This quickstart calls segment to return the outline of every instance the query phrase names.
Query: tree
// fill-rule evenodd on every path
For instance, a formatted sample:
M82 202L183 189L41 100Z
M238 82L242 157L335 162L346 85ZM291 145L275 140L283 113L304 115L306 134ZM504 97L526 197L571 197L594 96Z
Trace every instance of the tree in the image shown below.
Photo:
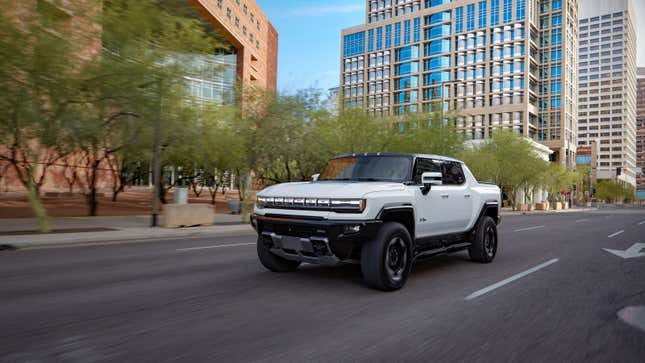
M79 117L73 128L74 146L84 154L86 196L90 215L95 215L97 210L97 183L99 172L108 171L113 178L113 199L117 195L123 184L121 179L122 169L127 160L140 160L144 150L152 144L152 125L160 121L165 155L180 155L183 147L191 142L196 118L195 104L188 100L185 77L193 70L193 64L185 59L187 55L212 54L219 43L208 37L205 30L196 18L183 16L181 11L175 14L166 2L158 0L129 1L125 0L110 0L105 2L99 20L103 31L102 37L105 49L99 61L90 63L84 70L84 77L81 87L83 94L82 101L78 103L84 117Z
M530 196L534 188L540 184L544 172L548 167L548 162L539 158L530 142L521 135L508 131L499 130L493 133L492 138L469 150L463 151L462 157L476 177L480 180L492 181L497 184L508 197L511 206L515 208L515 203L520 191L524 191Z
M27 190L31 206L38 221L41 231L48 231L47 215L40 201L40 191L48 171L57 162L70 153L67 130L67 124L77 116L72 106L78 95L78 70L80 61L75 46L78 34L62 36L66 31L58 9L45 3L35 11L12 14L12 1L0 0L0 146L0 161L11 165L15 175Z
M458 155L463 149L463 139L456 129L453 117L445 117L438 112L428 114L409 114L405 116L403 123L406 126L403 131L396 134L394 144L391 148L392 151L405 152L434 154L452 156Z
M595 197L600 200L603 200L610 203L621 203L625 201L633 201L635 198L635 188L632 186L616 180L599 180L595 187Z

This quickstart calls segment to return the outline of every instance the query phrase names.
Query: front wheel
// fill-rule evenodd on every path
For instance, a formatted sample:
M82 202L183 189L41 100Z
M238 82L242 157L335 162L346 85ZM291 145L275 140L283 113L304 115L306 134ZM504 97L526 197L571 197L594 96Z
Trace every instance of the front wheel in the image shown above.
M492 218L488 216L484 216L478 223L474 232L473 240L471 245L469 248L469 253L471 260L483 263L491 263L495 257L497 250L498 239L497 236L497 226Z
M367 285L373 288L385 291L391 291L399 289L405 285L412 266L412 257L411 238L409 233L403 225L395 222L386 222L379 230L376 238L364 244L361 251L361 268L364 279Z
M269 250L272 242L268 237L258 236L257 245L257 251L258 257L263 266L269 270L275 272L291 272L296 270L302 262L296 261L288 260L274 254Z

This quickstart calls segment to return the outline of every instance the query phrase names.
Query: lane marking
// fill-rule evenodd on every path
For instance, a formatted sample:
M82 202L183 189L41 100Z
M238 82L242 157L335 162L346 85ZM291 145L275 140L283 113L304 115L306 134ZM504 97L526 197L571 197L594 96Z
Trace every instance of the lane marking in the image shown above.
M645 224L645 220L640 222L636 225L641 225Z
M576 223L585 222L589 221L589 219L580 219L575 221Z
M208 246L196 247L177 249L176 251L180 252L197 250L210 249L220 248L233 247L245 246L252 245L256 245L256 242L252 242L250 243L244 243L232 244L218 245Z
M546 227L543 225L539 225L541 226L536 226L530 227L519 229L514 230L514 232L518 232L525 231L533 230L542 228Z
M506 279L474 292L466 297L465 300L471 300L481 296L510 283L546 267L555 263L559 261L559 259L555 258L525 271L512 276Z
M608 235L608 238L612 238L617 236L625 232L623 231L625 230L622 230L618 231L612 234Z

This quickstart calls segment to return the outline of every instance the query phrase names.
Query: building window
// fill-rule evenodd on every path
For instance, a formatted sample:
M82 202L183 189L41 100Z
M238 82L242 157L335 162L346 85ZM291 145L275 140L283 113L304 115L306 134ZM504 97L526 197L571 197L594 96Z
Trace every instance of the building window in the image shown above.
M395 23L394 45L395 47L401 45L401 23Z
M392 43L391 39L392 35L392 29L391 25L386 25L385 30L385 48L390 48L392 47Z
M463 7L457 7L455 11L455 16L456 20L455 27L455 33L459 33L463 32Z
M350 34L344 36L344 57L349 57L361 54L363 54L365 50L365 32L360 32L358 33Z
M237 16L235 19L235 26L238 27L239 27L239 19Z
M521 21L525 19L526 11L526 0L517 0L516 7L516 21Z
M411 38L411 24L410 20L405 20L404 23L404 44L410 44Z
M491 16L490 14L491 22L491 26L494 26L499 24L499 0L491 0Z
M414 28L413 32L414 42L419 42L420 40L421 25L420 24L420 18L415 18L414 21Z
M220 9L222 9L222 0L217 0L217 7Z
M377 28L376 37L376 46L377 50L382 50L383 46L383 40L382 42L383 34L383 29L384 28L381 27Z
M474 4L470 4L468 5L467 6L467 31L473 31L475 27L474 22L474 18L475 6Z
M231 14L231 9L227 7L227 15L228 19L231 19L232 13Z
M368 52L370 52L374 51L374 31L375 30L371 29L369 30L368 31Z
M562 25L562 16L558 14L559 15L554 15L552 18L552 27L557 27Z
M504 0L503 7L503 19L504 23L508 23L512 21L512 0Z
M478 14L479 18L478 25L480 29L482 29L486 27L486 21L487 15L486 10L486 1L482 1L480 2L479 3L479 12Z
M562 0L553 0L552 4L552 8L554 11L557 10L561 10L562 8Z

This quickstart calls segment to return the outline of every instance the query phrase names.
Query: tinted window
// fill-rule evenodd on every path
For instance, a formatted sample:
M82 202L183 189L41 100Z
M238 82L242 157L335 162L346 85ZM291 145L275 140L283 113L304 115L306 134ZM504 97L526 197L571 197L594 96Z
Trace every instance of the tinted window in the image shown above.
M422 173L427 172L441 172L441 168L438 163L430 159L418 158L416 164L414 182L417 184L422 184L421 177Z
M361 180L366 181L405 181L410 179L411 158L404 156L358 156L352 157L337 158L330 160L322 174L320 175L319 180L350 180L357 181Z
M442 170L443 178L442 183L445 185L462 185L465 181L465 177L460 163L454 162L443 162L442 165Z

